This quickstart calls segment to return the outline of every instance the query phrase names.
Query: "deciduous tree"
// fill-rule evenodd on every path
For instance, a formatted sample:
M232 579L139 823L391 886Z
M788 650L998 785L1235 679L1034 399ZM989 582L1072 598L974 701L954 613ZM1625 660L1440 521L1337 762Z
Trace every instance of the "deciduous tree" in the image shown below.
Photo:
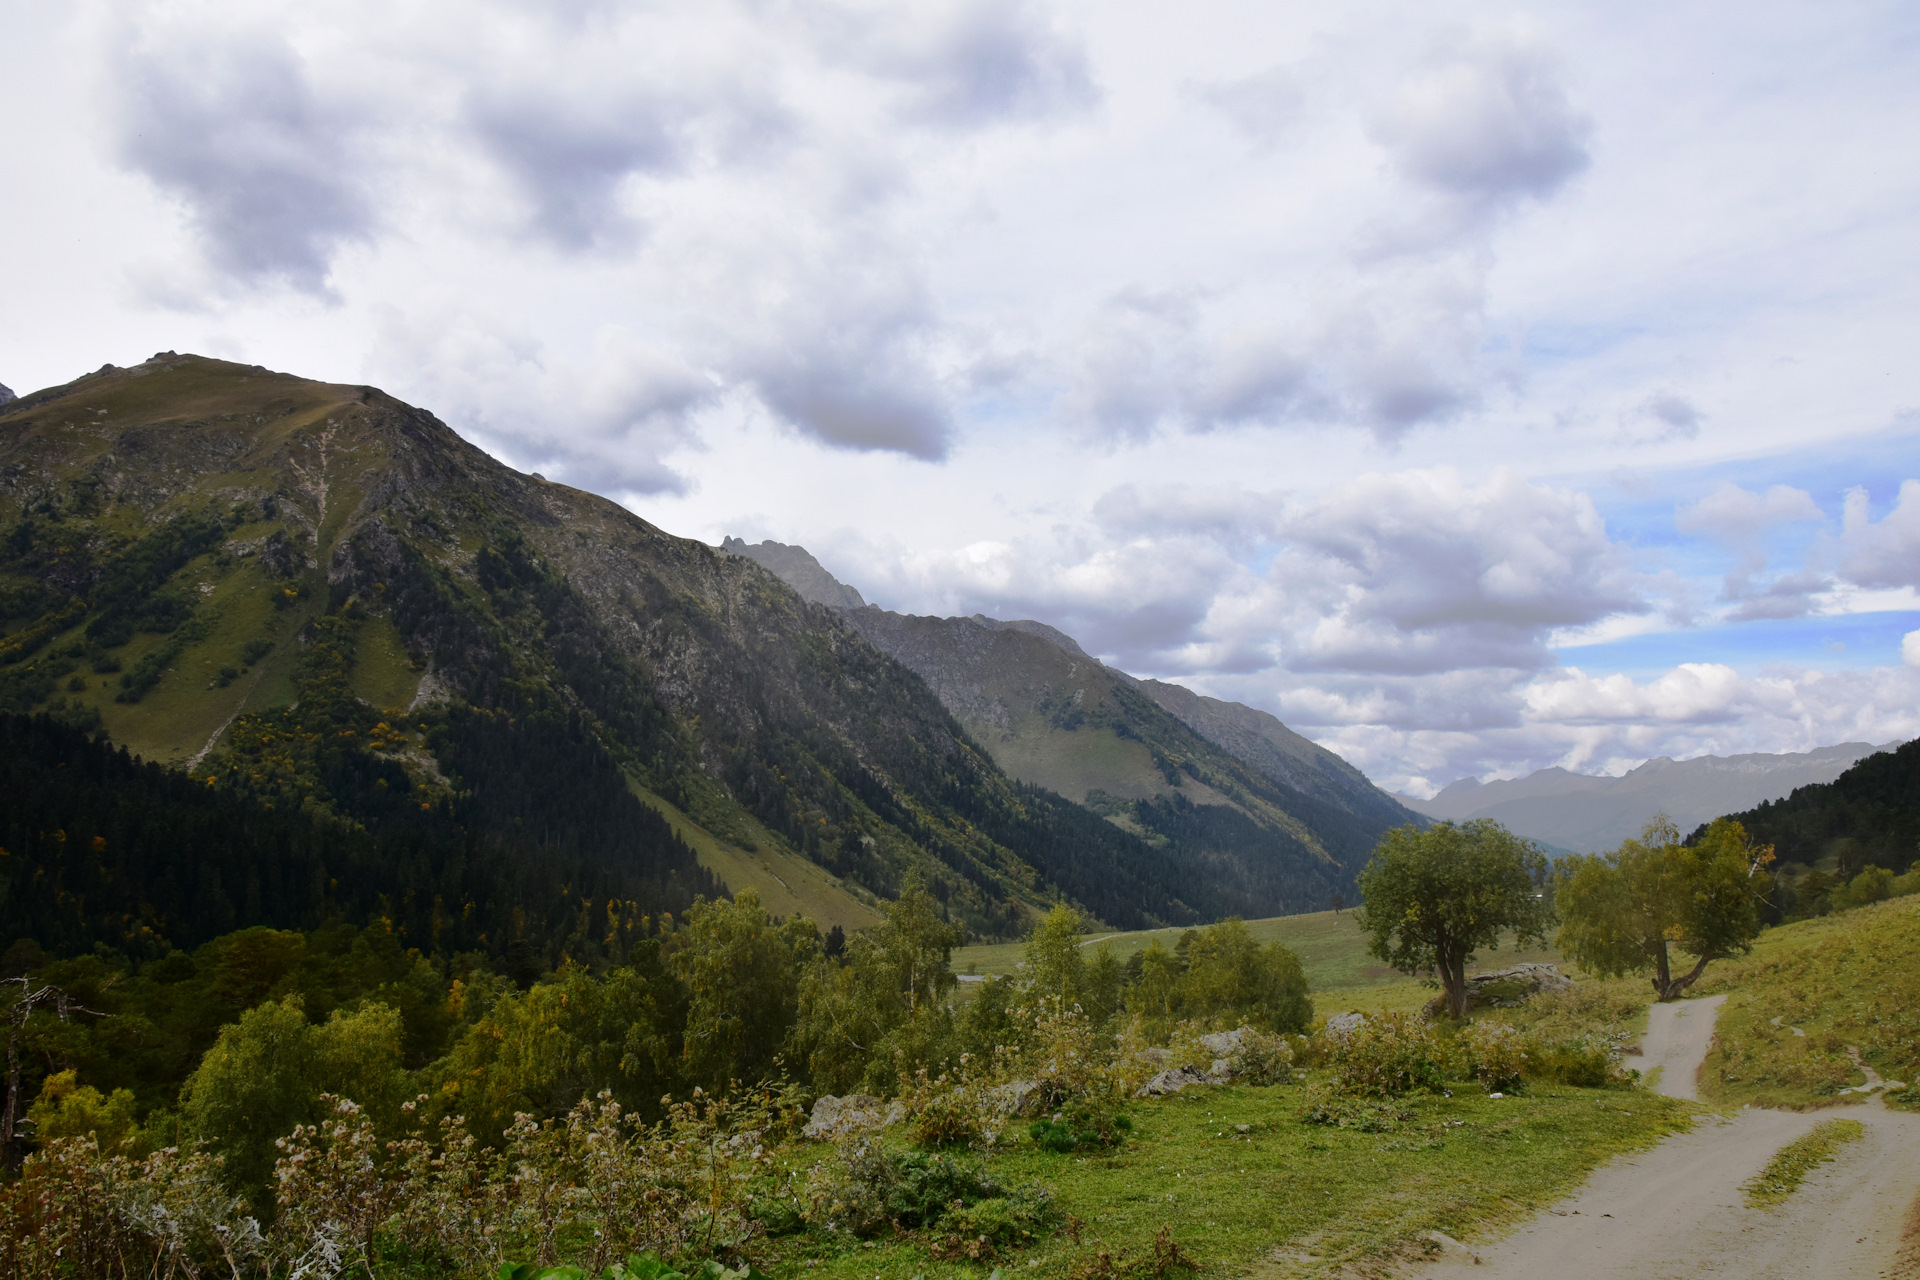
M1423 831L1409 824L1386 833L1359 879L1363 902L1356 918L1371 935L1369 952L1404 973L1436 970L1453 1016L1464 1017L1467 1011L1466 968L1480 948L1496 949L1509 931L1520 941L1541 941L1552 920L1551 904L1544 894L1549 864L1537 846L1489 819L1477 819L1463 823L1441 822Z
M1693 985L1711 961L1746 953L1760 928L1760 892L1772 882L1762 872L1774 856L1770 846L1754 847L1741 823L1731 819L1717 819L1693 846L1684 845L1672 821L1662 814L1649 822L1638 839L1630 839L1611 853L1576 858L1562 866L1555 893L1565 923L1556 939L1559 948L1589 971L1606 977L1653 970L1652 984L1660 1001L1675 999ZM1675 947L1696 958L1691 971L1677 977L1671 970L1671 952Z

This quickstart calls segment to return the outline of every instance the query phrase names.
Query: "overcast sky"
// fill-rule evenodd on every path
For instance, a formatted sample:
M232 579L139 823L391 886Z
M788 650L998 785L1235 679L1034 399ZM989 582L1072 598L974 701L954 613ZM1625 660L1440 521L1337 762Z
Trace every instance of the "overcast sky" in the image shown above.
M171 348L383 388L429 409L509 463L612 496L675 534L794 541L886 608L1046 619L1121 667L1269 709L1389 785L1424 793L1459 776L1509 776L1546 765L1613 773L1656 755L1776 751L1920 734L1920 7L1909 3L1126 3L450 0L1 4L9 66L0 88L0 380L20 393Z

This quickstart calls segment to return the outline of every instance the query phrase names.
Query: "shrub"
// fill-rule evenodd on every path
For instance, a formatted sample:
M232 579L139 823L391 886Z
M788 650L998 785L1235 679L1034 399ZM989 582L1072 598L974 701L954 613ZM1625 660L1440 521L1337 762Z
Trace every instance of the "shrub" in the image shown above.
M1298 1114L1304 1123L1346 1128L1369 1133L1393 1131L1415 1115L1411 1112L1395 1106L1386 1101L1359 1097L1341 1092L1327 1085L1314 1085L1304 1092Z
M1544 1082L1589 1088L1598 1088L1625 1083L1626 1078L1612 1052L1609 1041L1605 1037L1590 1036L1579 1039L1532 1045L1527 1056L1526 1073L1529 1078Z
M1062 1216L1051 1191L1042 1187L1027 1187L982 1200L949 1213L943 1224L958 1235L986 1241L1000 1247L1022 1247L1058 1226Z
M1333 1069L1332 1084L1341 1092L1359 1096L1388 1098L1423 1090L1437 1090L1441 1084L1440 1050L1429 1024L1403 1014L1380 1014L1369 1018L1328 1042L1327 1055Z
M960 1075L951 1077L944 1073L930 1078L924 1067L901 1077L899 1100L906 1108L914 1142L923 1148L936 1149L963 1146L988 1149L996 1144L1006 1119L1006 1092L968 1073L969 1055L962 1055Z
M944 1153L890 1151L862 1137L842 1145L833 1158L816 1166L809 1187L814 1224L864 1237L900 1226L910 1228L935 1225L950 1209L1005 1195L1005 1190L975 1163Z
M1472 1075L1490 1092L1510 1092L1518 1088L1528 1071L1529 1059L1525 1037L1511 1027L1495 1023L1482 1021L1473 1023L1463 1030L1458 1039Z
M1224 1061L1237 1081L1253 1085L1269 1085L1290 1081L1294 1055L1293 1046L1287 1037L1243 1026L1224 1034L1207 1032L1201 1024L1183 1022L1175 1027L1168 1045L1170 1055L1159 1069L1185 1067L1204 1073L1211 1069L1215 1061Z
M1118 1145L1133 1127L1130 1118L1109 1108L1084 1103L1068 1111L1057 1112L1049 1119L1036 1120L1029 1127L1029 1138L1044 1149L1062 1154L1083 1149L1098 1149Z

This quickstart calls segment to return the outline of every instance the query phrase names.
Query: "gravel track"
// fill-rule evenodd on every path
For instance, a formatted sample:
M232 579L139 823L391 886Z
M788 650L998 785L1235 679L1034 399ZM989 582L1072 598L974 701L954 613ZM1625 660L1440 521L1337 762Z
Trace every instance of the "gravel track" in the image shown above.
M1462 1274L1516 1280L1691 1280L1695 1277L1739 1276L1746 1280L1853 1280L1920 1280L1920 1116L1888 1111L1876 1096L1869 1104L1813 1114L1746 1109L1729 1119L1702 1118L1694 1130L1597 1170L1586 1187L1497 1245L1466 1247L1447 1241L1439 1258L1410 1267L1408 1276L1441 1278ZM1638 1068L1661 1067L1658 1092L1693 1099L1721 999L1654 1005ZM1748 1209L1740 1185L1761 1171L1779 1148L1834 1114L1856 1119L1867 1127L1863 1139L1842 1146L1835 1160L1811 1173L1787 1202L1771 1209Z

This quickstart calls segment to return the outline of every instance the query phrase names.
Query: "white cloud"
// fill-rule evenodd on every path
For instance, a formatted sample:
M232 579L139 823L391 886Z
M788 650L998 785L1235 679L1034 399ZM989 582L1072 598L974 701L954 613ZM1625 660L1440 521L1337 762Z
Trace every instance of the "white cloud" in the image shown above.
M1555 57L1523 36L1505 32L1443 45L1407 82L1372 124L1372 131L1407 177L1442 192L1492 207L1551 194L1591 162L1587 146L1593 123L1569 102Z
M123 32L113 53L114 115L120 156L182 206L214 268L241 285L284 283L309 293L325 293L333 255L345 245L372 237L378 224L377 206L366 186L364 149L369 123L358 104L318 90L303 59L265 23L237 22L213 41L185 23L142 22Z
M1859 489L1849 493L1846 498L1840 573L1861 587L1920 587L1920 480L1908 479L1902 483L1895 506L1879 523L1872 520L1867 494Z
M1902 660L1907 666L1920 668L1920 630L1905 633L1902 640L1901 649Z
M1269 575L1281 598L1315 618L1290 649L1289 666L1297 670L1428 672L1475 666L1530 668L1546 664L1545 637L1554 629L1590 625L1607 616L1646 609L1620 551L1607 537L1604 524L1587 496L1536 485L1502 469L1475 487L1450 469L1362 477L1291 516L1283 529L1289 543Z

